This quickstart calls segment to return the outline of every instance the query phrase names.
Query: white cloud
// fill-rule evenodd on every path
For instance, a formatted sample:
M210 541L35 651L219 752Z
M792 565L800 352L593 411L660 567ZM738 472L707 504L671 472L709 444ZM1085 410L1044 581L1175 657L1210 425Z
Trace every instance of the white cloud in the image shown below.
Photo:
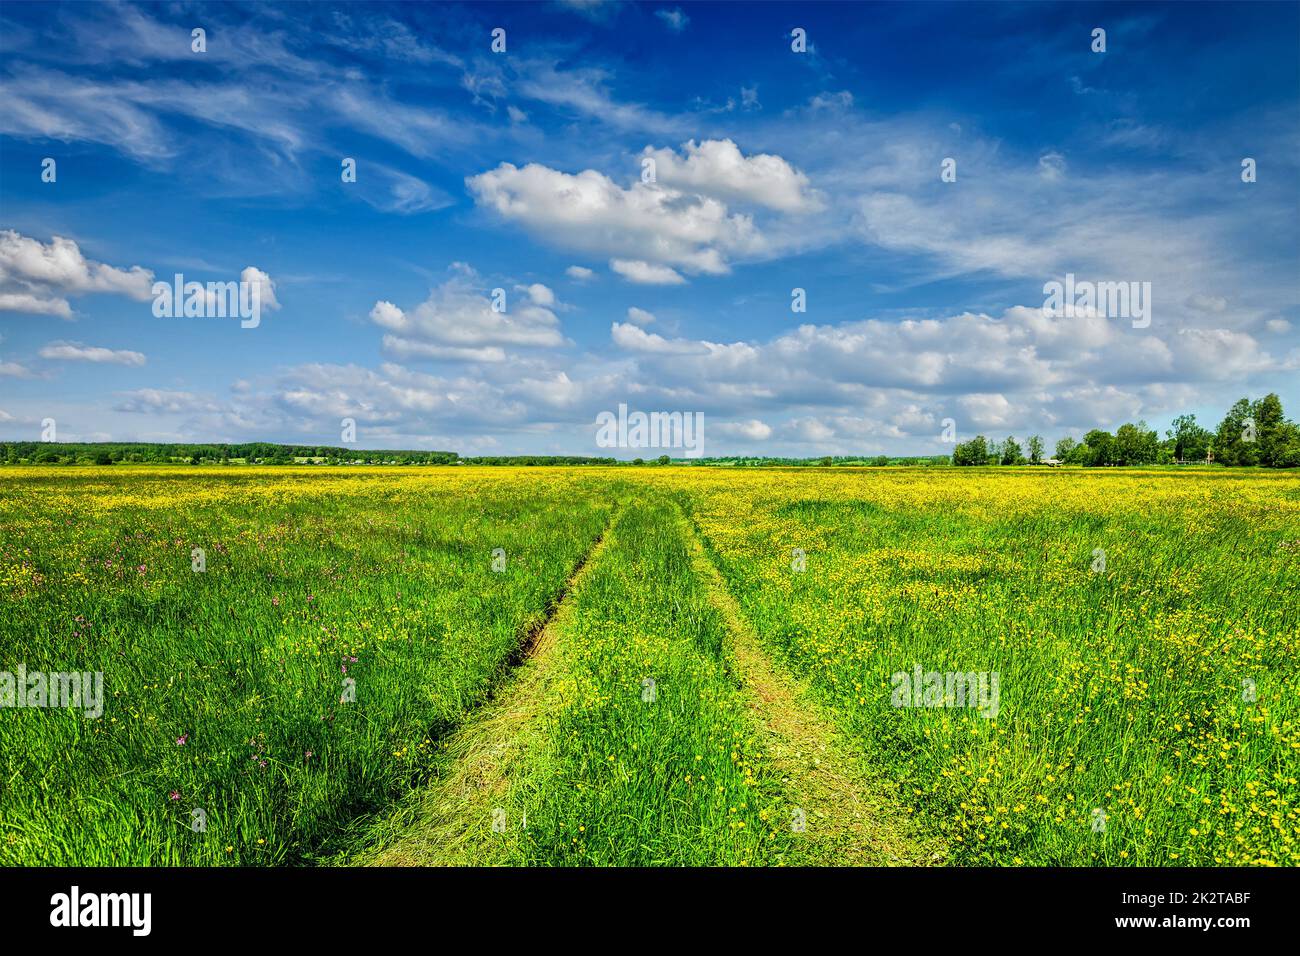
M709 430L713 436L730 437L744 439L750 441L766 441L772 436L773 428L757 418L743 421L710 423Z
M257 287L259 295L260 307L266 309L277 310L281 307L276 296L275 283L267 273L252 266L247 266L240 274L241 281Z
M1064 157L1061 153L1054 151L1048 151L1040 156L1038 162L1039 175L1046 181L1055 182L1063 178L1066 168L1066 162Z
M854 103L854 98L851 92L847 90L833 92L821 92L815 95L809 100L808 107L813 112L824 110L831 111L841 111L850 109Z
M646 310L636 307L629 307L627 310L627 317L629 322L639 326L645 326L655 322L655 318L654 314Z
M51 315L70 320L74 316L67 300L63 298L38 296L30 293L0 293L0 311L10 311L34 314Z
M520 168L505 162L495 169L467 178L467 186L479 204L491 208L508 221L517 222L548 243L606 255L622 261L649 263L693 273L723 274L730 270L726 259L733 254L755 254L765 249L762 238L750 217L729 213L724 203L706 196L690 195L660 185L637 182L625 189L594 169L571 175L534 163Z
M1012 404L1001 394L972 394L961 396L957 401L958 406L965 412L967 418L974 427L984 429L1007 427L1012 421Z
M122 269L87 259L74 240L56 236L48 243L24 236L13 230L2 230L0 234L0 311L16 311L70 318L72 314L66 296L96 293L121 294L143 302L150 299L153 273L139 266Z
M615 14L618 8L617 4L611 0L557 0L560 6L564 7L594 22L603 22Z
M542 283L534 283L527 286L516 286L516 289L523 291L533 304L550 309L556 307L556 299L553 291Z
M491 291L480 287L478 276L469 267L461 267L445 282L431 291L428 299L408 312L385 300L377 301L369 314L372 322L391 333L384 338L385 349L397 356L500 362L505 356L501 346L555 347L564 343L558 320L551 308L557 305L553 291L540 283L515 287L523 292L522 301L505 299L505 312L494 311Z
M34 373L29 369L19 363L6 361L0 361L0 376L18 378L31 378L35 377Z
M398 358L497 363L505 361L506 353L504 349L498 346L466 347L449 346L403 338L392 335L384 335L383 340L385 351Z
M670 9L664 8L655 11L655 16L662 20L672 32L681 33L689 23L689 18L681 9L677 8Z
M707 345L686 340L669 340L655 333L649 333L636 325L614 322L611 327L611 337L613 342L621 348L637 352L678 355L699 354L707 351Z
M683 144L684 157L672 150L646 147L642 156L654 158L657 181L664 185L725 200L749 202L784 212L808 212L823 208L823 199L811 189L808 177L780 156L765 154L744 156L732 139L693 141Z
M577 265L568 266L565 271L568 276L576 281L583 282L590 281L595 275L594 271L589 268Z
M119 393L120 401L114 406L114 410L129 413L156 414L161 413L172 414L216 411L219 407L213 402L187 391L145 388Z
M83 361L101 364L117 364L136 367L146 364L146 355L136 351L88 346L76 342L54 341L41 348L38 353L42 358L66 361Z
M677 285L684 284L686 280L678 272L667 266L651 264L643 261L635 260L611 259L609 264L611 269L629 281L637 284L660 285Z
M349 191L355 191L365 202L379 210L400 215L412 215L439 210L452 205L454 201L447 193L417 177L380 163L363 160L358 170L357 182L348 184Z
M598 66L585 66L573 69L558 69L558 61L539 58L519 61L515 64L518 75L511 88L519 95L545 104L557 110L568 110L606 125L631 131L641 135L648 133L678 135L683 125L682 118L667 115L641 105L616 100L606 86L612 74Z

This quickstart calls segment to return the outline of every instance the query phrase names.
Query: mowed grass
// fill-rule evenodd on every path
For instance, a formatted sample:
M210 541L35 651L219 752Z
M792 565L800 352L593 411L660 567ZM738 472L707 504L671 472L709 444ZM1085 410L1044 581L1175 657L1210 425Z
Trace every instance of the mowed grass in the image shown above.
M1295 475L1243 472L884 470L749 473L668 480L689 503L744 611L780 664L811 682L836 715L837 722L897 784L897 800L948 843L951 863L982 865L1298 865L1300 859L1300 482ZM892 674L924 672L998 672L1001 698L995 720L968 708L894 707ZM793 549L805 551L806 571L794 570Z
M506 827L495 833L487 806L464 823L479 829L483 860L510 865L744 865L781 862L790 848L792 808L768 766L745 712L744 698L727 668L724 624L692 566L681 511L662 495L638 495L618 516L609 541L575 593L571 611L560 620L541 666L553 672L538 700L533 724L519 729L529 739L494 800Z
M441 739L487 696L527 629L540 622L569 573L605 526L611 509L605 491L574 472L471 470L393 474L385 469L22 469L0 473L0 670L103 672L104 716L92 720L72 710L0 708L0 864L270 864L301 861L332 841L358 815L378 809L424 780ZM193 571L192 548L205 550L206 571ZM492 570L495 548L505 550L504 571ZM206 828L196 828L195 809L204 812Z

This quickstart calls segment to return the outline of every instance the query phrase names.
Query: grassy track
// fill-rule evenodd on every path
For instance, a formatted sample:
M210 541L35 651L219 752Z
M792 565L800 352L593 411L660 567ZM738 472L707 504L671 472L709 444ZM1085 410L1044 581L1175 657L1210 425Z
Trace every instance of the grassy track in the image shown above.
M768 662L676 504L663 499L629 506L573 585L570 599L544 631L538 652L492 704L450 740L440 781L381 828L377 846L363 860L384 865L505 864L544 865L912 864L932 862L940 854L908 837L900 812L886 803L852 748L817 711L816 705Z
M694 568L709 590L711 601L721 614L728 633L727 655L746 695L757 732L791 802L804 811L805 828L791 860L802 865L856 865L865 866L927 865L943 860L944 850L934 837L918 839L886 782L871 774L870 765L855 744L837 729L807 685L778 669L768 656L697 536L692 535L691 548Z
M481 862L532 865L742 865L784 861L797 839L790 826L793 808L770 769L724 658L725 626L694 566L681 514L670 501L631 502L620 515L602 552L593 560L551 628L542 653L528 663L504 703L470 725L456 741L457 764L418 810L403 816L401 838L377 857L379 863ZM494 832L492 810L500 808L506 831Z

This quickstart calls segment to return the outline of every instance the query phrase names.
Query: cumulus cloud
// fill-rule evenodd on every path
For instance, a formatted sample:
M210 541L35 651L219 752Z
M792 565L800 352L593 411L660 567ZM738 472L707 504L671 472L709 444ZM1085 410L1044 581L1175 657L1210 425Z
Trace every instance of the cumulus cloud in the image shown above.
M773 433L771 426L758 419L750 419L745 421L709 423L709 428L712 437L730 437L743 439L749 441L767 441Z
M577 265L568 266L565 271L568 276L573 279L580 282L590 281L595 275L594 271L589 268Z
M550 309L556 307L556 299L553 291L542 283L534 283L526 286L520 285L515 288L523 292L534 305Z
M1198 382L1205 388L1284 370L1284 363L1268 355L1246 331L1223 329L1132 329L1128 323L1091 316L1068 319L1043 315L1042 309L1021 306L993 315L966 312L945 317L891 321L869 320L831 325L804 325L764 342L719 342L658 336L630 323L613 323L611 341L636 361L639 390L731 416L748 411L782 415L799 424L781 432L788 441L812 442L902 439L913 435L937 441L942 419L952 416L963 430L1110 425L1143 415L1153 416L1191 401ZM799 415L800 409L835 409L835 414ZM849 407L871 412L866 418L845 412Z
M565 343L554 309L558 304L552 289L540 283L514 287L521 295L512 303L507 295L500 298L505 310L496 312L491 290L483 288L477 274L467 267L460 267L443 283L432 290L426 300L407 312L388 300L377 301L370 311L370 320L388 333L384 339L385 348L394 356L473 361L499 362L505 358L504 346L555 347Z
M654 158L657 181L668 186L729 201L748 202L785 212L808 212L823 208L823 201L810 187L808 177L780 156L768 154L744 155L731 139L692 141L682 144L683 156L672 150L646 147L642 157Z
M636 307L629 307L627 310L627 320L637 326L645 326L655 322L655 318L654 314L646 310Z
M40 296L29 293L8 293L0 292L0 310L42 315L51 315L70 320L73 316L71 307L66 299L59 297Z
M868 320L830 325L806 324L762 340L721 342L658 335L632 320L610 324L611 357L594 363L551 350L520 351L490 340L504 332L487 310L490 299L471 270L461 267L421 305L409 312L386 300L375 303L371 320L386 331L385 350L396 358L442 358L476 363L471 372L429 375L390 361L373 370L352 365L311 364L281 371L269 390L241 389L223 406L189 392L146 389L122 396L118 410L188 415L197 434L240 428L286 435L315 434L340 417L354 416L372 438L425 435L449 435L450 447L470 449L505 440L510 448L575 452L597 413L623 402L645 409L703 411L716 449L750 450L760 441L774 453L947 453L940 438L945 418L955 419L959 435L1061 434L1179 411L1252 375L1283 372L1285 363L1268 357L1249 334L1239 330L1133 329L1125 322L1045 316L1038 307L1015 307L994 315L977 312L892 321ZM528 284L510 310L538 308ZM451 342L446 324L468 332Z
M697 343L686 340L670 340L654 333L649 333L635 324L614 322L611 327L611 337L614 343L620 347L632 351L675 355L700 354L707 351L707 346L703 343Z
M682 281L676 269L695 274L722 274L729 271L728 258L736 254L757 254L766 247L760 233L749 216L730 213L722 201L703 195L693 195L655 183L635 182L625 189L600 172L589 170L573 175L533 163L520 168L504 162L495 169L467 178L467 185L479 205L492 209L506 220L519 223L545 241L585 251L608 255L619 262L639 264L627 268L643 275L654 273L660 277L649 281Z
M124 295L140 301L151 299L152 272L139 266L124 269L87 259L73 240L55 235L48 244L20 234L14 230L2 230L0 234L0 311L13 311L72 318L72 311L66 297L95 293Z
M276 296L275 283L267 273L251 265L241 271L240 277L242 282L257 287L259 294L260 307L266 309L277 310L281 307Z

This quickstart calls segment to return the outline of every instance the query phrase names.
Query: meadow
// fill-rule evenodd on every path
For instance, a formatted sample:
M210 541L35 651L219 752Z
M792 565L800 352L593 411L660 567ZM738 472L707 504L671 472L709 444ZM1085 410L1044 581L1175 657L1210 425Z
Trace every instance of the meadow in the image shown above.
M441 736L483 701L527 630L541 620L573 567L608 521L610 503L581 477L555 472L526 486L506 474L406 476L395 482L385 473L123 469L10 472L0 479L0 670L97 671L104 673L105 715L94 721L67 710L0 709L0 863L257 865L302 861L359 814L385 805L424 777ZM205 571L194 571L194 548L203 548ZM504 570L494 571L494 550L504 550Z
M877 862L971 865L1298 865L1300 856L1300 478L1252 471L972 469L456 468L17 468L0 471L0 670L102 671L105 713L96 720L70 710L0 707L0 864L231 864L782 865ZM896 674L997 674L997 712L938 700L898 707Z

